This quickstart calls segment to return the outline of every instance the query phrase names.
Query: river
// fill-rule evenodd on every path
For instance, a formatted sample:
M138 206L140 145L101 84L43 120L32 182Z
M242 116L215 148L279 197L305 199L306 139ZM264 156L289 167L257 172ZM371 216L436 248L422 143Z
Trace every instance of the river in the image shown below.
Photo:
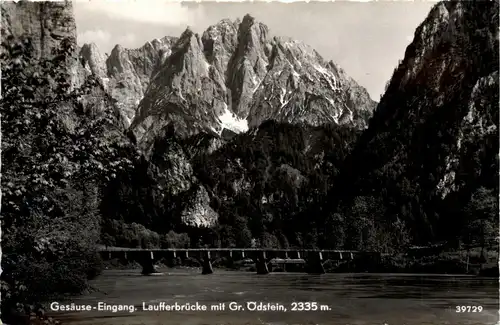
M66 312L52 311L52 315L66 324L93 325L249 325L267 324L278 325L307 324L342 325L427 325L499 325L498 308L498 280L494 279L460 276L379 274L335 274L313 275L294 273L273 273L266 275L245 272L216 270L213 275L201 275L197 269L167 269L162 276L141 276L139 270L115 271L108 270L91 283L99 290L89 295L77 297L67 301L57 302L61 304L72 303L91 306L91 311ZM158 306L162 301L167 305L188 303L208 306L208 311L143 311L143 306ZM246 309L254 307L245 303L253 301L281 305L287 311L270 311L264 312L244 310L236 311L229 310L229 303L234 302ZM98 311L98 301L110 306L133 305L137 311ZM314 304L295 305L297 311L292 311L294 302L316 302L318 309L329 309L320 311L305 311L300 309L315 309ZM456 313L456 306L481 306L464 313ZM225 311L210 311L211 305L224 303Z

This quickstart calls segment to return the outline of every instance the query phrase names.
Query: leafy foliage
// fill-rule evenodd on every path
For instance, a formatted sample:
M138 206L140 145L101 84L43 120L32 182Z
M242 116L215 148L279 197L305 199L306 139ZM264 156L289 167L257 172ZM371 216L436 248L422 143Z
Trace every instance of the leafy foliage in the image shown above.
M498 201L493 190L481 187L472 195L471 199L465 208L466 220L466 225L464 231L464 243L471 245L475 239L483 250L489 243L494 243L496 238L500 235L498 229L498 213L499 209L498 205Z
M4 308L14 308L14 303L29 303L48 298L61 292L78 292L86 288L86 277L97 274L99 265L94 246L99 238L100 215L99 210L101 185L119 172L131 166L133 151L121 137L117 116L110 110L98 111L90 109L86 104L100 86L92 77L80 88L72 89L67 68L75 49L70 41L64 39L50 58L38 59L33 56L34 51L29 39L20 41L8 36L2 44L2 100L1 104L3 165L2 176L3 199L2 212L2 227L6 230L2 242L2 272Z

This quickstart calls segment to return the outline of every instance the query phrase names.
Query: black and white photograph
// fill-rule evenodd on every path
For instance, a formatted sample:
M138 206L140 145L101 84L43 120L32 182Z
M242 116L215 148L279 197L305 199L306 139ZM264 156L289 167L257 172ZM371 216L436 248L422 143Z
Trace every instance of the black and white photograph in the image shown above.
M0 104L1 134L1 325L500 325L499 290L499 150L499 1L173 1L169 0L1 1Z

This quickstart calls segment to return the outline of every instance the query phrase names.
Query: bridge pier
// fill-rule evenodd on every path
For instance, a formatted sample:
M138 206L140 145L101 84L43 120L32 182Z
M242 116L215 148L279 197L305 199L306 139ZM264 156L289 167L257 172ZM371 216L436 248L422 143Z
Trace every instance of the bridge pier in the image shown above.
M257 254L256 262L256 266L257 274L268 274L269 272L268 266L266 260L266 252L264 251L259 251Z
M210 251L208 251L203 253L202 268L202 274L204 275L213 273L213 269L210 257Z
M260 274L267 274L271 272L274 264L279 266L283 265L283 271L287 268L288 264L302 264L306 263L306 267L309 273L318 274L322 274L326 272L323 265L326 259L338 264L341 261L351 261L360 254L368 254L374 258L380 260L380 253L351 251L308 249L283 249L261 248L193 248L148 249L112 247L98 250L104 260L119 259L120 262L127 263L131 261L136 261L140 263L142 267L142 274L146 275L158 273L154 265L156 256L157 261L160 256L169 258L174 257L188 256L189 253L194 254L201 265L202 269L202 274L212 274L214 271L211 263L215 261L211 256L212 252L218 256L228 257L228 261L234 261L235 258L240 259L251 258L255 264L257 273ZM285 261L278 261L284 257ZM290 258L298 261L289 261Z
M311 252L308 257L307 261L308 265L308 269L309 273L314 274L324 274L325 270L323 266L323 259L322 252Z
M120 253L118 258L121 263L126 264L129 262L128 257L128 256L127 252L123 252L121 253Z
M273 272L273 266L271 262L267 263L266 264L267 268L269 273Z
M154 273L158 273L154 265L154 257L153 252L146 252L141 260L143 260L141 264L143 268L141 274L144 275L149 275Z

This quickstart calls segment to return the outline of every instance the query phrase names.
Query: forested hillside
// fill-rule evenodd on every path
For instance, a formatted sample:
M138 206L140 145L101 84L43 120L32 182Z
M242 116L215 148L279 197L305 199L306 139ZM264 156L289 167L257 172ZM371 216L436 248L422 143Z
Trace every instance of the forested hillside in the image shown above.
M121 220L127 223L138 222L164 235L170 231L190 233L192 245L248 247L254 238L259 245L276 247L313 245L316 239L309 238L312 226L316 232L317 225L312 224L305 226L299 215L307 206L324 198L343 161L357 138L359 131L345 127L330 126L316 127L284 124L270 121L246 133L238 135L224 144L210 135L199 135L194 138L182 139L177 138L174 131L165 129L164 138L156 142L150 161L142 160L133 173L123 172L107 186L103 200L104 215L116 221L109 224L111 237L119 237L108 245L141 245L142 236L125 239L117 235L119 231L112 226ZM220 148L213 151L208 149L213 142L219 142Z
M334 188L330 196L332 200L331 209L356 209L353 201L360 197L369 197L382 205L384 218L403 221L411 231L415 243L422 244L443 240L460 241L491 241L498 236L498 116L498 1L486 2L445 2L437 4L416 31L414 40L407 48L404 59L396 70L367 130L363 134L342 170L339 181L343 186Z
M444 2L437 4L418 28L365 130L373 103L365 91L334 64L325 62L309 47L280 39L267 39L266 28L248 16L239 24L225 20L210 28L202 38L190 32L177 45L178 55L168 59L167 50L177 38L166 38L147 46L149 63L141 75L130 75L128 70L96 73L97 59L93 46L77 49L75 25L70 2L2 4L2 228L2 305L4 313L61 293L80 292L87 287L87 279L99 273L101 266L95 245L135 247L307 247L357 249L389 253L406 253L410 246L447 242L456 250L463 244L486 248L498 237L499 158L498 1L486 2ZM235 69L234 82L244 85L235 100L243 111L253 115L250 130L210 129L226 124L205 109L212 104L180 101L182 93L171 98L163 96L182 79L189 91L203 79L197 73L211 56L201 50L225 29L230 31L231 53L222 55L226 65ZM260 66L255 77L267 81L257 87L249 79L239 80L257 54L275 63L272 73ZM270 47L257 50L231 43L242 32L241 44L252 43L247 37L260 35ZM141 103L143 115L130 127L133 104L146 93L157 107ZM136 57L139 52L117 48L109 63L111 67ZM188 80L167 62L185 62L193 80ZM147 81L161 64L170 78L157 77L151 88ZM284 64L300 51L304 70ZM198 114L207 118L202 128L191 123ZM134 89L130 99L123 97L127 89ZM222 61L209 61L220 70ZM226 90L236 85L216 84ZM230 65L230 55L240 55ZM230 115L232 123L243 117ZM171 116L183 113L179 121Z
M388 251L405 249L408 245L422 245L446 241L457 247L459 243L485 245L497 238L498 147L498 51L496 2L470 4L458 3L436 5L415 33L415 39L408 47L403 60L396 70L367 130L362 132L332 124L319 127L283 124L270 121L229 140L202 135L189 139L177 139L173 127L157 140L152 158L147 162L151 184L159 181L161 172L168 184L149 186L156 195L145 195L146 199L163 197L152 215L162 223L151 226L162 231L188 232L193 238L192 245L248 245L252 242L265 246L289 245L364 249ZM146 212L137 220L146 225L151 219ZM199 225L208 227L207 231L199 231ZM150 208L156 205L143 203Z

